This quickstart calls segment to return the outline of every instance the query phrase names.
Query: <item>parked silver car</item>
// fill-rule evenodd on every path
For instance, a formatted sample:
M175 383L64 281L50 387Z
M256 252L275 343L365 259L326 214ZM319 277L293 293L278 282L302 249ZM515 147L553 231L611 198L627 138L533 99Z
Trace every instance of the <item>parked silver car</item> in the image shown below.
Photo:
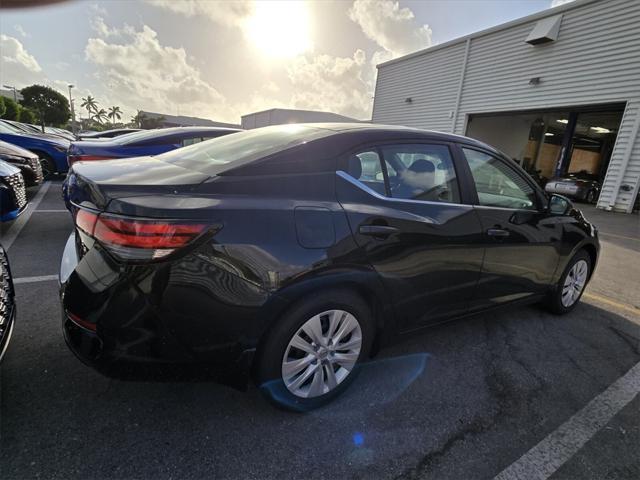
M597 176L586 172L568 173L567 175L551 178L545 186L546 192L551 193L560 194L588 203L595 203L599 196L601 186Z

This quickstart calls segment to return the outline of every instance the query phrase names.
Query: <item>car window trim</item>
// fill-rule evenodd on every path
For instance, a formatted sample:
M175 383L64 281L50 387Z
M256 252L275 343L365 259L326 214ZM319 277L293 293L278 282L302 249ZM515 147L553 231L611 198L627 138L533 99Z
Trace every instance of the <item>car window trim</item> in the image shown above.
M516 211L541 212L546 211L541 201L540 188L528 175L524 175L513 165L511 160L508 161L500 155L498 155L486 149L466 144L457 144L460 151L461 159L466 166L466 170L470 177L475 199L475 203L478 207L485 208ZM536 204L534 209L527 209L493 206L480 204L476 185L463 149L473 150L487 155L499 161L516 174L520 176L533 190Z

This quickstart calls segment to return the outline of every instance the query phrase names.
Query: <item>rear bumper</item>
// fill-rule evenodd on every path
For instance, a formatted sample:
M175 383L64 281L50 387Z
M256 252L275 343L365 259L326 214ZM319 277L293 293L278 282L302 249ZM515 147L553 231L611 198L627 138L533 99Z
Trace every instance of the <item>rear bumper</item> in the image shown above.
M118 264L96 245L79 259L76 252L75 234L71 234L64 251L60 271L63 334L68 347L84 363L109 376L132 377L144 372L144 376L153 375L171 366L185 374L185 366L191 375L206 370L221 370L248 373L258 339L255 326L259 305L248 306L245 298L234 303L228 292L217 289L210 276L201 277L206 266L199 265L195 257L189 256L184 260L188 264L156 264L152 266L124 267ZM192 279L184 277L190 271L196 271L200 277ZM217 277L229 288L229 281L217 273ZM216 298L216 290L226 296L222 299Z
M13 220L17 218L26 210L27 206L27 204L26 204L21 208L19 208L8 211L2 214L0 214L0 222L5 222Z

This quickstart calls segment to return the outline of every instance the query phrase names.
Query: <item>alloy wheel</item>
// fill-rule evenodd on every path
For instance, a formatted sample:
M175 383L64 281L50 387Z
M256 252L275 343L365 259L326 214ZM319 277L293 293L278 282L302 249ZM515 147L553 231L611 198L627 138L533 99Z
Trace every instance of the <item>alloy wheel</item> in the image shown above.
M51 162L48 158L40 158L40 162L43 176L44 179L47 179L53 174L54 170L53 166Z
M569 271L565 278L561 296L562 305L566 308L571 307L578 299L586 283L588 271L588 263L582 259L576 262Z
M282 378L288 390L297 397L308 398L321 396L333 390L349 376L356 364L362 347L362 331L358 320L351 314L343 310L329 310L314 316L305 322L292 337L287 346L282 363Z

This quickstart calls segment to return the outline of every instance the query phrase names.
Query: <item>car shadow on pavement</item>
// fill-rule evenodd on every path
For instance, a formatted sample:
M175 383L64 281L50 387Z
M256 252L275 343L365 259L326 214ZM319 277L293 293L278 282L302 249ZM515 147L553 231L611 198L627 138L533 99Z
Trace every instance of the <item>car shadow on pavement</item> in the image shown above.
M80 363L64 346L51 285L17 285L18 303L25 306L2 370L1 426L3 478L45 477L86 478L164 477L275 478L289 477L378 478L408 477L463 478L493 476L556 428L640 360L640 325L584 302L566 317L555 317L534 306L482 315L435 327L387 349L364 366L360 376L343 396L324 408L305 414L295 414L275 409L262 398L257 388L242 392L207 381L133 382L106 378ZM316 473L308 471L312 463Z

